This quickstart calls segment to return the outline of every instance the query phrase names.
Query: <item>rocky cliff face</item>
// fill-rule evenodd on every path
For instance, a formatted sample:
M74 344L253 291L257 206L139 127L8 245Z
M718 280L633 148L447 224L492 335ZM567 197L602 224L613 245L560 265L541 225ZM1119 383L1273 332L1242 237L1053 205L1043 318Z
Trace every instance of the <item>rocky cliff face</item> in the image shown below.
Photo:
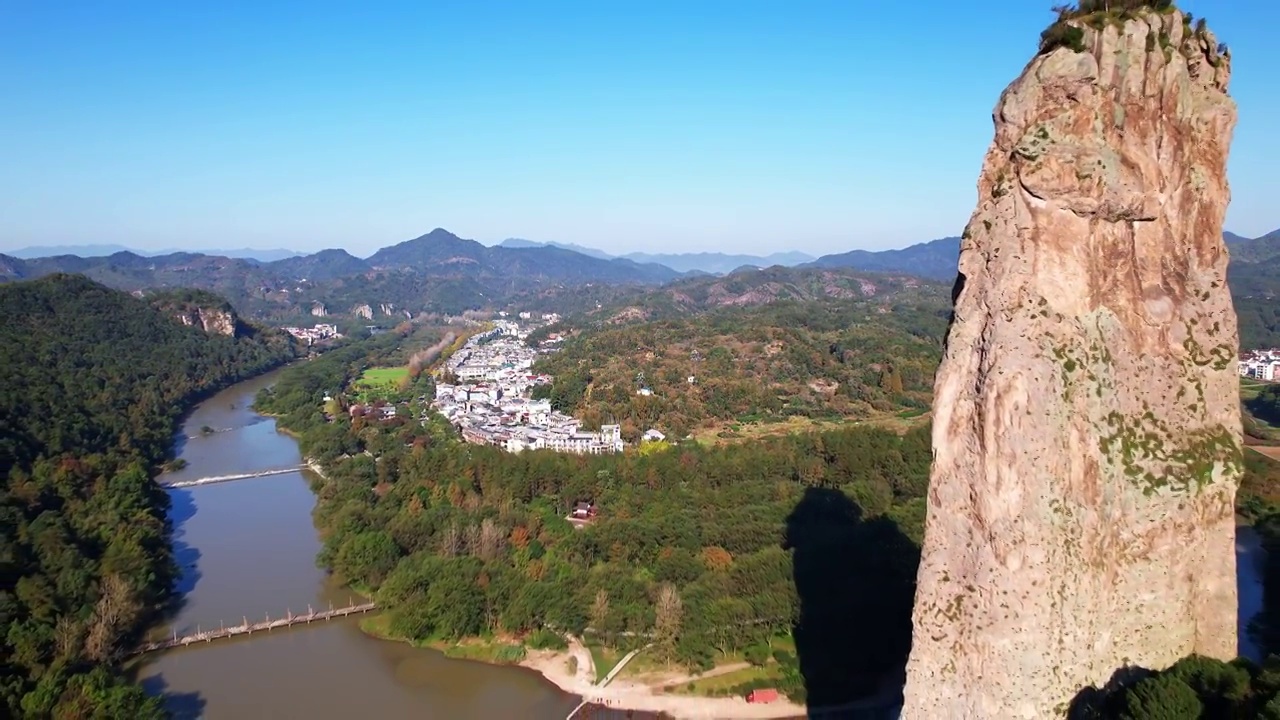
M933 467L903 719L1062 718L1073 696L1085 686L1105 684L1122 666L1161 668L1192 652L1222 659L1237 655L1233 501L1242 470L1235 315L1225 282L1227 258L1221 230L1228 199L1226 163L1236 111L1226 92L1231 63L1207 29L1193 29L1181 12L1142 10L1125 19L1098 15L1070 20L1067 45L1036 56L1003 94L994 113L995 135L978 183L979 203L962 241L956 313L935 385Z
M224 335L233 337L237 335L239 322L238 318L233 312L223 309L186 305L172 309L172 313L175 318L184 325L198 327L207 333Z

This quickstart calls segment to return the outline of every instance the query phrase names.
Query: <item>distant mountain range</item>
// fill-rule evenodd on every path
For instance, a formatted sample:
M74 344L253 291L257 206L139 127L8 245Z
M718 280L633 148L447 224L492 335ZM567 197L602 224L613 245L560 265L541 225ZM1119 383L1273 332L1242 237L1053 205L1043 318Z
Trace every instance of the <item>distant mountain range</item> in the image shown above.
M104 257L124 252L144 257L153 257L183 253L188 253L267 262L306 255L301 252L283 249L267 249L263 250L246 248L226 250L212 249L189 250L173 249L154 251L139 250L120 245L110 244L94 244L89 245L55 246L31 246L12 251L7 254L20 259L31 259L70 255L86 258L95 257Z
M1229 248L1232 260L1236 262L1254 263L1271 260L1280 256L1280 228L1265 235L1255 238L1249 239L1230 233L1224 233L1224 237Z
M857 250L845 253L824 256L801 267L845 267L865 271L904 273L937 280L950 281L956 277L961 237L946 237L896 250L875 251ZM1241 264L1267 263L1280 258L1280 229L1252 240L1229 232L1224 233L1224 239L1230 251L1233 269L1232 288L1238 292L1234 275L1256 275L1256 272L1235 273ZM1280 295L1280 283L1276 283L1277 294ZM1274 270L1280 275L1280 262Z
M126 290L185 287L211 290L229 299L241 312L260 317L294 317L305 314L383 316L397 318L422 312L456 313L500 302L504 298L549 287L606 284L660 284L682 276L662 265L639 263L624 258L600 259L557 247L489 247L438 228L425 235L380 250L364 260L337 248L265 262L250 259L182 252L148 257L126 250L103 256L57 255L32 259L0 254L0 281L40 277L59 272L82 274L111 287Z
M635 252L615 257L603 251L574 244L551 242L538 242L522 239L512 238L501 242L500 247L516 248L555 247L602 259L612 259L621 258L644 264L656 264L665 266L681 273L695 272L715 274L726 274L744 267L764 268L778 265L790 267L813 261L814 257L808 254L796 251L775 253L765 256L712 252L655 254Z
M946 281L954 280L956 276L961 237L946 237L913 245L902 249L879 251L856 250L845 253L822 256L805 267L839 268L844 267L867 271L906 273L927 278Z
M1255 298L1264 302L1268 311L1274 314L1274 298L1280 297L1280 229L1257 238L1247 239L1227 233L1226 239L1231 259L1228 272L1228 281L1238 305L1242 299ZM1280 330L1280 318L1276 319Z
M658 254L632 253L622 256L640 262L652 262L662 264L680 272L697 271L716 274L729 273L744 267L766 268L776 266L792 267L813 261L814 257L803 252L791 251L775 253L765 256L703 252L678 254Z
M124 252L143 257L160 257L177 253L190 253L270 263L286 260L301 260L294 266L309 269L300 276L316 278L336 276L360 271L355 264L364 261L342 249L325 250L311 254L282 249L190 250L171 249L156 251L147 251L114 244L95 244L72 246L32 246L13 251L7 254L18 259L35 259L71 255L83 258L106 257ZM632 253L621 255L612 255L601 250L571 243L541 242L509 237L496 247L510 249L557 248L602 260L626 259L642 265L653 264L662 265L679 273L694 271L716 274L725 274L742 267L795 266L815 260L814 256L801 252L780 252L764 256L710 252L666 254Z
M948 237L889 251L858 250L816 258L795 251L762 256L715 253L657 254L634 253L620 257L575 245L511 239L493 247L440 230L382 249L363 259L337 248L313 253L244 250L222 255L186 252L151 255L126 250L100 255L116 246L24 248L23 255L46 250L53 256L31 257L0 254L0 281L40 277L54 273L80 273L109 286L126 290L187 287L210 290L226 297L243 313L261 318L293 318L307 314L398 318L423 312L452 313L533 300L581 305L584 309L616 298L630 286L652 286L712 275L728 281L759 268L790 266L811 270L838 269L915 276L949 283L955 276L961 238ZM1231 283L1236 297L1270 298L1280 296L1280 230L1252 240L1228 233L1224 235L1232 254ZM783 293L797 298L805 295L792 288ZM267 261L274 254L288 255Z
M516 238L509 238L500 243L500 247L519 249L524 249L540 247L554 247L575 252L599 259L612 259L616 257L600 250L570 243L548 242L539 242Z

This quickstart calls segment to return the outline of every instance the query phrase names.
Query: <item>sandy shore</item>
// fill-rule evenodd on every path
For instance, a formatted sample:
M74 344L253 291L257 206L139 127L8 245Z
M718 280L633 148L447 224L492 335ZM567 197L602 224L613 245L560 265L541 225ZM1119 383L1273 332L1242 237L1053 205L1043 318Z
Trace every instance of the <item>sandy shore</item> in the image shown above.
M576 638L570 637L568 651L530 651L520 665L537 671L565 692L581 696L586 701L621 709L665 712L681 720L759 720L805 716L806 708L781 698L775 702L764 704L752 704L741 698L709 698L658 693L649 685L625 679L616 679L604 688L594 685L595 671L590 653ZM577 671L569 673L570 657L577 658Z

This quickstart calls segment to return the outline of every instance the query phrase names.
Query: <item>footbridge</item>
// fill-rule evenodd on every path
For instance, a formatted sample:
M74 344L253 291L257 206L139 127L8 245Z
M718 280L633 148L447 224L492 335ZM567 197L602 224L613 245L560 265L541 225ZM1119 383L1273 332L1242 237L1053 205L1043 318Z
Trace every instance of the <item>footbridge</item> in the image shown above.
M306 464L286 467L273 468L250 472L205 477L197 479L165 483L162 487L171 488L183 488L241 480L294 473L307 468Z
M245 616L240 624L229 626L222 622L217 629L204 630L198 626L194 633L179 635L175 629L170 638L144 643L135 648L131 655L136 655L203 642L210 642L214 640L291 627L371 612L377 609L376 602L367 602L335 608L331 605L327 610L316 611L309 606L307 614L295 615L289 610L284 616L272 619L266 614L263 621L251 622Z

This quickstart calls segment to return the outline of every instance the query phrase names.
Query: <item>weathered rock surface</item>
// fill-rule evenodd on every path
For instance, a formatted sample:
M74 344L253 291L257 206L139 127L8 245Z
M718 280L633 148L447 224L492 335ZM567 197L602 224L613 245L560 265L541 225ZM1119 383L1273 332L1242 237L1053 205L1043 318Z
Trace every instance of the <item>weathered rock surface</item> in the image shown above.
M207 333L231 336L236 336L238 332L239 321L236 315L229 310L220 308L210 308L191 305L184 305L173 309L173 317L184 325L198 327Z
M1235 316L1225 280L1227 257L1221 230L1229 195L1225 169L1236 109L1226 93L1230 62L1209 32L1193 30L1180 12L1146 11L1096 30L1080 20L1085 52L1063 47L1035 57L1002 96L994 113L995 135L978 183L979 201L962 245L955 317L935 386L932 475L903 715L907 720L1061 718L1078 690L1105 683L1123 666L1163 668L1192 652L1222 659L1237 655L1233 502L1242 470Z

